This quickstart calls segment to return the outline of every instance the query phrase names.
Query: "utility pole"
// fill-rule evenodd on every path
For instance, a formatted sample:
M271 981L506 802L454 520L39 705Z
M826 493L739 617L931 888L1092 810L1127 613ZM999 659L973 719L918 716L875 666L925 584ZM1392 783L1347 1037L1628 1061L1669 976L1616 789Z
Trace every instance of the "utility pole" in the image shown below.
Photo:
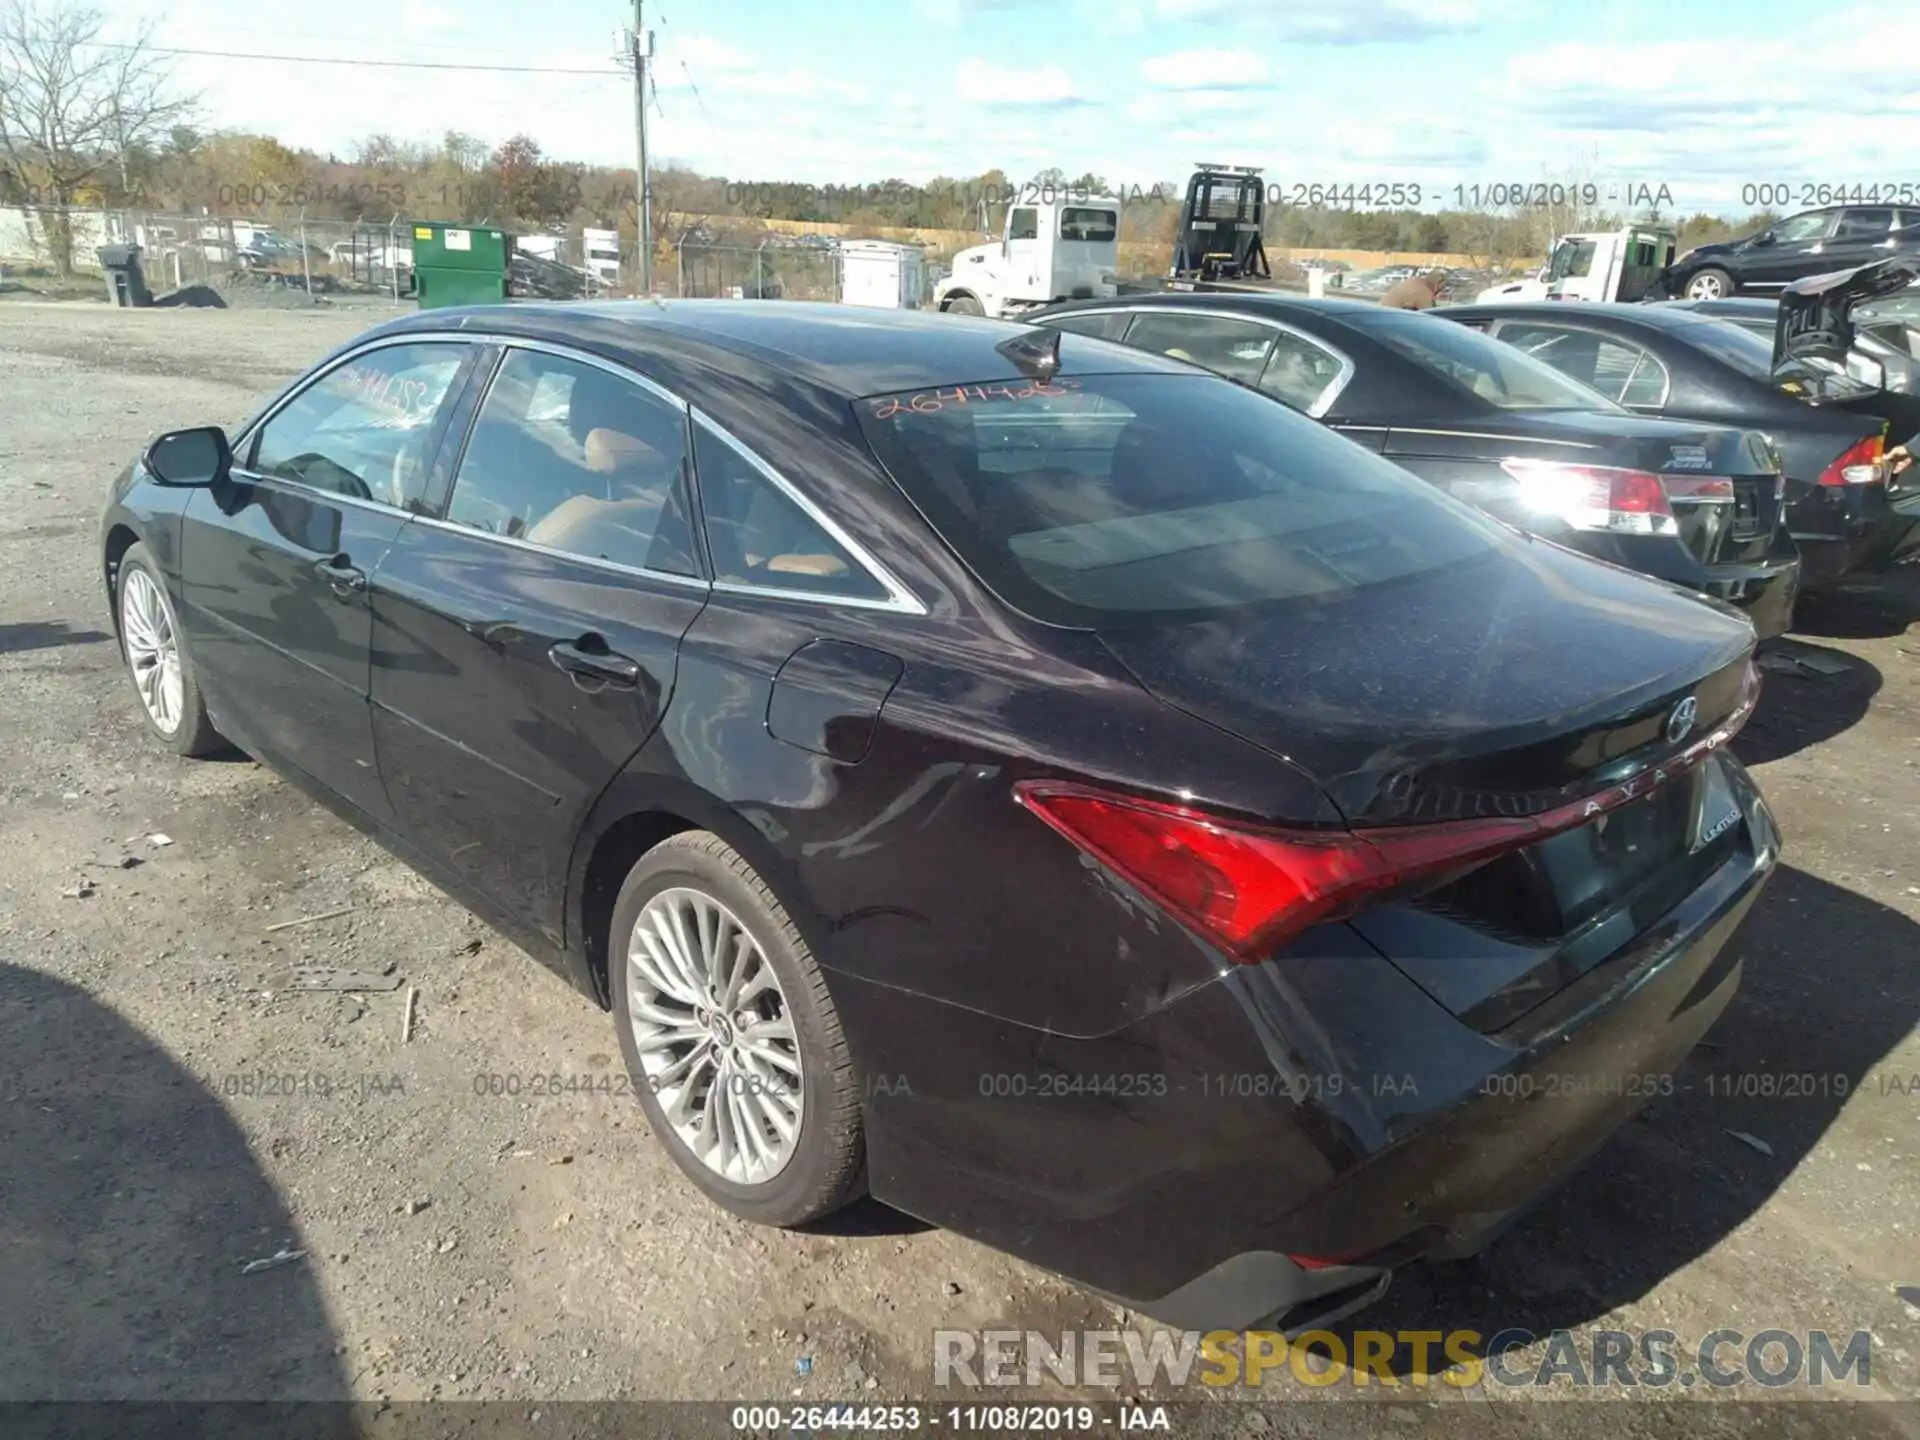
M634 26L628 37L635 82L635 122L637 149L637 230L639 291L643 295L652 293L651 194L647 132L648 84L648 66L652 55L653 37L644 27L643 0L634 0Z

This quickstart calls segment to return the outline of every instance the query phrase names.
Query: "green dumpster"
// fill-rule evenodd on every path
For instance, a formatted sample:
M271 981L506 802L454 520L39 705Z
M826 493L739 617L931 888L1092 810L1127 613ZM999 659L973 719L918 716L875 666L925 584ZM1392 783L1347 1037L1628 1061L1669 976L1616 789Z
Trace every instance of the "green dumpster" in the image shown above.
M413 228L413 271L417 303L421 309L505 302L508 292L509 236L501 229L449 222L415 221Z

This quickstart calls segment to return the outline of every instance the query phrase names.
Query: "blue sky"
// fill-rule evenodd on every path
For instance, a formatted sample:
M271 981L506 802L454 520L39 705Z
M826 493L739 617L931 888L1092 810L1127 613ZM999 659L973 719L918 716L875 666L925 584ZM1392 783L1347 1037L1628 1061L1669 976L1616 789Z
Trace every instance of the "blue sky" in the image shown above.
M1590 7L1549 0L841 0L648 0L648 22L657 34L655 156L742 178L794 178L826 183L975 173L996 165L1019 179L1051 166L1137 185L1179 180L1196 160L1262 165L1276 183L1419 184L1431 203L1464 186L1571 178L1667 188L1677 208L1746 211L1744 185L1920 185L1920 4L1806 6L1802 0L1618 0ZM559 158L632 163L632 89L618 74L547 76L382 69L190 58L177 62L216 124L266 130L293 144L343 151L371 130L427 139L453 127L495 142L523 129ZM115 27L165 17L164 43L185 48L612 70L613 34L632 12L617 0L391 0L386 6L288 7L281 23L255 0L108 0Z

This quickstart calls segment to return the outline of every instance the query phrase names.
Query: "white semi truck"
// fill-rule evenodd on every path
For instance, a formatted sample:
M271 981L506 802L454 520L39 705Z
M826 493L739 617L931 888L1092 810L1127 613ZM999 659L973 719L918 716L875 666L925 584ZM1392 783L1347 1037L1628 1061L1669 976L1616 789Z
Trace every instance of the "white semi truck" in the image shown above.
M1049 188L1039 199L1016 198L1007 208L1000 241L963 249L954 256L951 272L935 285L934 304L941 311L1001 318L1066 299L1111 297L1117 293L1118 238L1121 201L1106 196L1054 195Z
M1489 288L1476 297L1480 303L1532 300L1630 302L1642 299L1661 272L1673 263L1678 240L1675 231L1657 226L1638 226L1614 231L1575 233L1556 238L1547 264L1532 278Z

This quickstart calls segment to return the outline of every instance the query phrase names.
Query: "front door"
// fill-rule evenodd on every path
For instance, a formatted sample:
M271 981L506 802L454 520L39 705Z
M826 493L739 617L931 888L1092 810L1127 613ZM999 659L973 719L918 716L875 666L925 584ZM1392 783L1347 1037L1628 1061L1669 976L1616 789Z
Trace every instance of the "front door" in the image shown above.
M1790 217L1771 228L1772 241L1764 245L1751 243L1745 248L1737 279L1740 284L1775 290L1804 276L1844 267L1826 264L1826 242L1832 231L1837 217L1833 211L1817 211Z
M656 729L674 689L680 640L706 602L709 587L696 562L688 497L687 411L681 402L629 375L580 358L509 344L487 391L456 472L445 515L409 525L389 551L373 583L372 715L379 766L403 834L559 944L571 843L590 806Z
M273 411L241 444L230 480L192 495L183 517L184 623L219 719L242 745L268 749L376 819L389 814L374 761L368 713L369 580L419 504L434 447L473 346L454 342L417 342L373 347L329 369Z

